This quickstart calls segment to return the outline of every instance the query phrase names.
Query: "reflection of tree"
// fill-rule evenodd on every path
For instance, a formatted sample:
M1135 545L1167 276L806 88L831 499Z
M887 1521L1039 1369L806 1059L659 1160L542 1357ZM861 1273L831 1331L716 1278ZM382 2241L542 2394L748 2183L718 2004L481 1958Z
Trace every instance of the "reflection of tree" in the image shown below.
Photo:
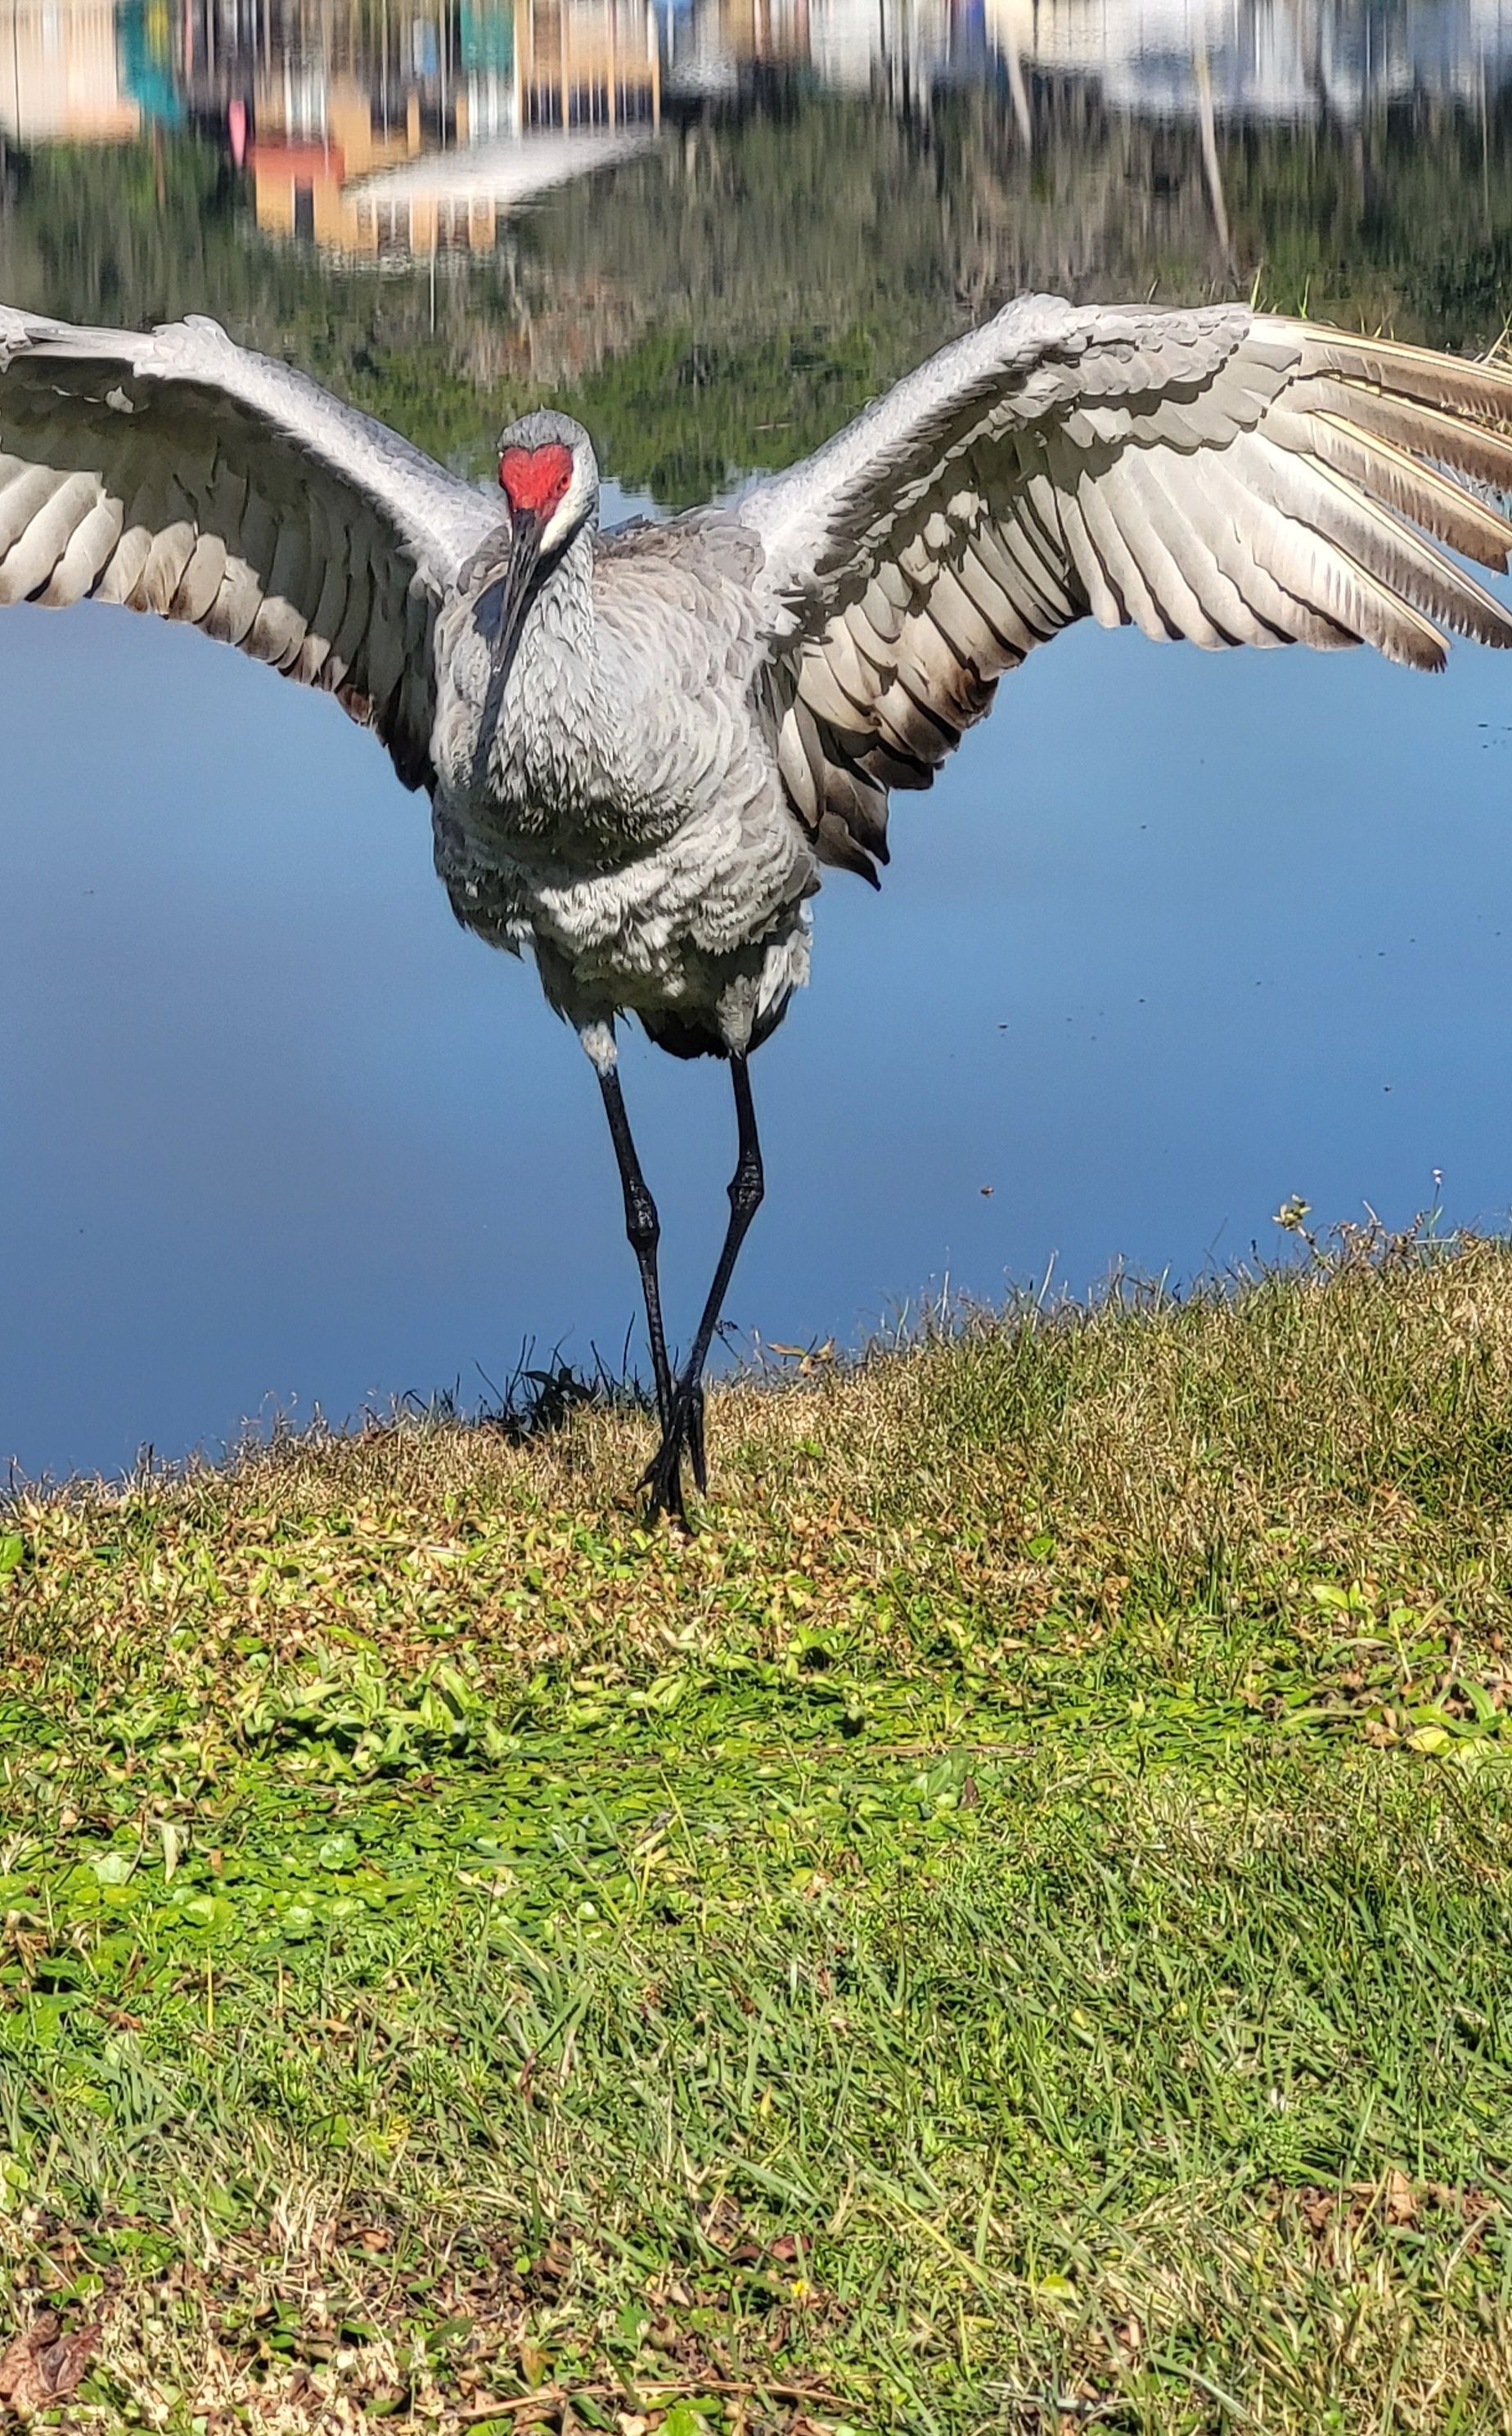
M217 155L193 142L164 138L113 148L86 145L61 146L16 157L14 196L0 223L0 252L7 300L47 306L75 318L109 322L144 313L157 318L206 294L210 281L234 278L236 248L229 213L230 196Z
M816 443L930 345L1022 287L1197 301L1254 280L1266 302L1465 347L1495 338L1512 295L1512 105L1494 104L1485 126L1446 105L1419 103L1354 130L1268 126L1215 130L1234 267L1224 259L1197 129L1109 116L1088 85L1043 80L1032 90L1034 145L1026 149L1005 94L991 85L944 92L913 116L891 116L875 102L781 90L743 116L712 114L672 133L654 152L565 191L516 222L509 250L432 281L426 267L379 280L260 243L245 218L238 182L209 145L188 134L119 148L39 151L23 164L11 201L0 205L0 293L73 316L137 322L195 309L214 311L239 334L288 353L455 461L481 461L498 418L550 396L582 413L620 478L672 503L703 497L739 469L783 463Z
M1426 100L1393 113L1362 136L1342 131L1279 146L1261 142L1254 131L1237 133L1227 147L1228 200L1268 302L1362 326L1389 322L1399 334L1459 349L1485 345L1499 337L1512 298L1512 95L1491 100L1484 116Z
M239 181L214 144L187 133L118 147L61 146L11 156L11 184L0 197L0 293L6 300L76 319L141 326L193 311L211 312L245 341L287 355L349 394L361 394L443 453L478 452L486 421L468 365L469 341L478 329L507 324L517 314L507 261L480 265L465 285L441 287L433 315L429 281L423 272L382 280L333 268L309 253L265 245L249 219Z

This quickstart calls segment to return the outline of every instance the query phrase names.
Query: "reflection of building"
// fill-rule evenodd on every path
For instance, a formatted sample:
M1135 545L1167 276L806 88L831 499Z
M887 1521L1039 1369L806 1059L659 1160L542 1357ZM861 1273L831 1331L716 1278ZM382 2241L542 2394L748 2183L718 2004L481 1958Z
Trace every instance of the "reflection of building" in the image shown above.
M683 97L715 96L738 92L745 76L763 66L803 64L809 56L809 0L699 0L682 16L669 12L665 26L668 90Z
M22 144L43 141L120 141L136 133L141 116L136 101L123 86L115 9L109 0L0 0L0 130Z
M603 127L654 125L660 115L660 65L654 17L648 9L617 6L616 0L520 0L515 13L518 121L528 127Z
M813 0L809 12L811 63L821 81L832 88L866 91L882 79L891 85L907 82L927 87L950 54L951 12L945 0Z
M1402 7L1384 0L986 0L990 39L1021 66L1078 75L1095 82L1108 105L1142 115L1183 116L1210 107L1219 117L1356 120L1364 109L1418 93L1474 99L1483 90L1487 71L1512 59L1512 0L1436 0L1434 6Z
M1023 115L1022 77L1031 70L1086 79L1114 109L1147 117L1201 114L1288 118L1357 117L1364 107L1416 93L1471 98L1499 65L1512 65L1512 0L693 0L667 19L668 90L686 98L739 94L759 68L777 62L807 69L826 88L895 95L1004 68L1017 113Z
M265 232L361 260L475 254L496 246L501 214L648 141L660 125L665 91L685 104L739 96L777 74L900 106L946 79L1000 78L1026 141L1034 140L1033 77L1095 91L1102 105L1141 118L1198 117L1211 157L1215 120L1243 117L1357 120L1373 104L1414 96L1477 98L1512 70L1512 0L0 0L0 132L16 142L126 140L148 128L188 123L219 135L235 165L250 170L256 221Z
M619 157L660 122L660 69L653 17L643 0L486 0L440 18L417 17L402 26L387 55L338 66L326 56L290 50L271 71L260 70L252 90L256 134L248 150L258 226L272 235L310 239L324 249L358 257L398 259L492 250L500 215L528 198Z
M490 251L497 244L500 219L513 207L553 187L602 167L640 148L644 140L633 131L546 130L420 157L345 190L332 189L333 218L317 213L312 198L307 233L296 218L295 233L312 235L321 244L361 258L399 261ZM264 200L259 183L259 214Z
M390 109L384 96L374 96L350 73L331 77L287 69L254 87L255 139L248 148L257 225L269 235L311 239L329 250L358 251L350 190L358 180L422 152L427 133L420 95L412 90L399 94L397 108Z
M773 66L805 67L827 89L845 91L889 90L911 81L927 87L951 48L953 25L963 10L950 0L698 0L686 17L668 21L669 88L685 97L738 92L755 71Z

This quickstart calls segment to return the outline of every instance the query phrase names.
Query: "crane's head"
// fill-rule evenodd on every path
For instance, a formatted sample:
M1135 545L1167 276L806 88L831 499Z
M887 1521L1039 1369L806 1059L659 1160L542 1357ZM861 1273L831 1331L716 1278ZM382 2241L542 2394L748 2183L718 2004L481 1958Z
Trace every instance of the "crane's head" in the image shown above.
M538 560L555 556L582 526L597 519L599 491L598 468L591 444L584 428L565 414L547 410L531 413L504 428L498 443L498 480L507 504L513 547L532 548Z
M546 409L526 416L505 427L498 442L498 478L508 513L508 552L504 574L480 597L476 615L490 644L495 681L508 672L537 583L581 531L597 523L599 498L598 466L587 432L570 417Z

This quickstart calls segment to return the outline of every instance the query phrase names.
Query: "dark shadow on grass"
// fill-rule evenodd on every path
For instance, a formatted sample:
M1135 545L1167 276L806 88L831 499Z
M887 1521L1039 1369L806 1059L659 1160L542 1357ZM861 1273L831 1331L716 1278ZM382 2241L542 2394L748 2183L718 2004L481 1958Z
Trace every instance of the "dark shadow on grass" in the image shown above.
M478 1366L488 1399L472 1408L463 1401L459 1384L423 1399L411 1390L398 1400L395 1410L430 1422L474 1428L504 1438L510 1445L521 1445L554 1435L584 1410L650 1416L655 1408L652 1394L629 1366L628 1342L617 1366L612 1368L593 1346L591 1369L581 1369L564 1357L559 1345L542 1365L535 1360L533 1343L527 1343L501 1385ZM391 1425L391 1416L374 1416L374 1426Z

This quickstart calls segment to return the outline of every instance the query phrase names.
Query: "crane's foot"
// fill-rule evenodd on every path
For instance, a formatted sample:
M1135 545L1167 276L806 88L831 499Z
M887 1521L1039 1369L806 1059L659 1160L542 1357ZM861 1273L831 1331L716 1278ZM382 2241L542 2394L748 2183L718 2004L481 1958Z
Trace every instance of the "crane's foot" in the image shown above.
M685 1503L682 1472L686 1457L700 1494L706 1488L707 1474L704 1445L704 1400L701 1383L680 1383L659 1445L638 1486L649 1490L647 1520L652 1522L665 1513L686 1530L690 1529Z

